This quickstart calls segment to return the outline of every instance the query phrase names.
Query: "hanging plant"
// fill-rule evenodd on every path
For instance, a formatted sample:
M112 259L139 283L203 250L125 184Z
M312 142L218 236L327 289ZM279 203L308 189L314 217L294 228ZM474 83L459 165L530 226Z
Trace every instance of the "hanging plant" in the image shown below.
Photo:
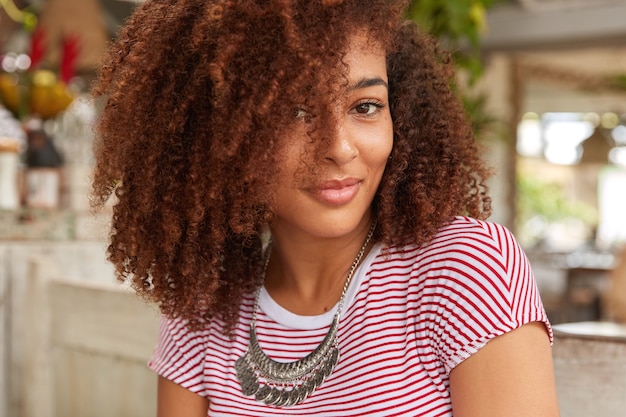
M468 82L471 87L481 76L484 70L481 58L480 42L482 35L487 31L486 12L497 0L412 0L408 9L408 16L413 20L426 32L436 37L445 48L451 52L456 67L468 74ZM486 111L486 95L471 95L459 93L472 123L474 132L478 138L482 137L494 124L497 120Z
M482 73L482 64L480 58L480 39L487 29L486 18L486 10L493 5L496 0L413 0L410 5L408 11L409 17L418 23L423 30L438 38L443 45L452 52L457 66L468 71L473 83Z

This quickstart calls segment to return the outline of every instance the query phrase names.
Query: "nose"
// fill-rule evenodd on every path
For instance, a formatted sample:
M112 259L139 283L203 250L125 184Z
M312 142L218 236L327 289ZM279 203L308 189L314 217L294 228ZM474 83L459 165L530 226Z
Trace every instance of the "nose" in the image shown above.
M326 157L326 160L339 166L347 164L356 158L359 154L359 149L358 151L356 136L345 122L336 122L336 128L328 149Z

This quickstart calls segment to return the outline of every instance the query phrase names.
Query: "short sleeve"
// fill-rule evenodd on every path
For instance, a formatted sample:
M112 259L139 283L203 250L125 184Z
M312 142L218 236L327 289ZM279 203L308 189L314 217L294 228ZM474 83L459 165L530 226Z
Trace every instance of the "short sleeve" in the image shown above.
M423 330L434 353L445 367L447 373L484 346L492 339L520 327L524 324L537 321L545 324L552 344L552 331L527 257L511 233L502 225L470 219L465 219L469 224L454 223L436 237L429 250L435 251L427 273L425 285L433 290L425 296L431 299L424 304L428 306L423 313L427 324Z
M190 332L185 321L163 317L161 319L157 344L147 365L159 375L174 382L191 391L204 396L205 390L203 379L207 336L201 332Z

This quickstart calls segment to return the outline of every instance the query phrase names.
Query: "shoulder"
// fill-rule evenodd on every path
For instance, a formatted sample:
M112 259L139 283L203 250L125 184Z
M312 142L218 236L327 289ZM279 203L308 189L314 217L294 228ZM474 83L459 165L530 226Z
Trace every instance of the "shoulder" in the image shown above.
M209 330L206 328L199 330L192 330L186 320L162 316L160 324L158 342L152 357L152 363L187 360L191 357L195 357L198 361L203 355L207 341L209 337Z
M459 325L472 317L482 317L482 321L496 327L498 321L511 321L523 316L529 316L529 311L541 311L542 307L530 265L522 249L508 229L496 223L467 217L457 217L438 231L431 241L421 246L392 247L388 249L388 256L382 259L377 269L386 271L387 275L405 276L412 288L419 289L420 308L422 313L429 312L424 317L446 324L457 317Z
M521 262L527 263L524 252L511 232L504 226L493 222L466 217L455 217L453 221L440 229L433 239L422 247L423 256L427 257L442 258L450 262L456 261L465 263L475 268L491 270L502 269L502 273L510 278L513 266Z
M209 341L215 338L213 321L197 331L190 327L188 321L178 318L169 318L162 315L160 326L158 340L148 363L149 368L160 376L177 384L199 395L205 394L204 374L205 362L209 353Z
M427 245L430 245L444 242L449 243L464 243L479 242L490 243L499 246L506 242L514 239L512 233L503 225L485 220L481 220L469 217L457 216L451 222L440 228L436 235Z
M457 216L451 222L440 228L431 240L420 246L411 245L390 247L383 252L386 256L380 257L380 263L393 264L411 265L415 268L453 266L456 263L462 263L468 266L478 267L501 268L508 269L508 259L512 256L518 259L523 256L523 252L513 235L507 228L499 224L469 217Z
M430 242L420 248L416 280L422 288L420 304L421 329L424 333L448 371L473 354L490 340L532 321L540 321L549 326L529 263L523 251L509 230L496 223L464 217L458 217L442 228Z

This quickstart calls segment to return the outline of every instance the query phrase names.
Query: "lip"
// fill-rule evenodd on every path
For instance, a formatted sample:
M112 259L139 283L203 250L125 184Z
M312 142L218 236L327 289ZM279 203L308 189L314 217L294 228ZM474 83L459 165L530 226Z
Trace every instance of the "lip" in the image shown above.
M354 178L347 178L345 179L336 179L323 182L316 187L310 190L311 194L319 201L324 204L332 206L340 206L348 203L354 199L360 188L361 180Z

